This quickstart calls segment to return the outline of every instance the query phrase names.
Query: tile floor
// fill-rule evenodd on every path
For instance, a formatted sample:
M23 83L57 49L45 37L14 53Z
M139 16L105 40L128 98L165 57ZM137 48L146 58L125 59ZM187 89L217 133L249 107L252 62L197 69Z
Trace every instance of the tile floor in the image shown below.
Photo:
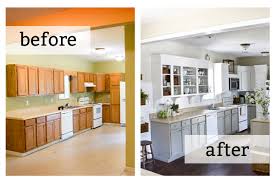
M125 127L121 127L117 125L110 125L108 124L96 129L87 131L72 138L39 151L25 157L18 157L7 155L6 170L7 175L134 175L134 172L125 171Z

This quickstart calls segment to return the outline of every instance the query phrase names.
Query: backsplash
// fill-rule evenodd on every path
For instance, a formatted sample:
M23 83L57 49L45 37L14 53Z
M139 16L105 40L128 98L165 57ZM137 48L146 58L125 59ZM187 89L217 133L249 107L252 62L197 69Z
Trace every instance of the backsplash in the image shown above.
M105 92L103 93L95 93L95 102L98 103L110 103L110 93Z
M10 111L18 109L34 107L39 106L54 105L52 104L59 105L63 105L67 103L71 104L72 105L77 104L78 98L81 97L90 97L90 99L93 103L95 97L93 96L95 95L94 93L86 92L87 93L83 93L71 94L69 99L65 99L63 100L59 99L59 95L43 96L36 96L16 97L7 97L6 100L6 111Z

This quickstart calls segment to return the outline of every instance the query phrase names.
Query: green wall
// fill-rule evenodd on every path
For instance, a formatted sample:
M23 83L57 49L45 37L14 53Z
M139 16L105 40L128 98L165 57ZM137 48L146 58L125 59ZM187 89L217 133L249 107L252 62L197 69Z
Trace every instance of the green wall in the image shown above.
M120 62L116 61L113 61L109 62L94 62L93 65L93 72L104 73L125 73L125 62L123 61Z

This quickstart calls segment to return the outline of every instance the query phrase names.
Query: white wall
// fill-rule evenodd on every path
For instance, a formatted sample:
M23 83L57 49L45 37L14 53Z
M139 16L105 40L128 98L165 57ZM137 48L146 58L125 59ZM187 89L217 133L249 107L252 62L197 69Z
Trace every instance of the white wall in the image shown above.
M141 73L143 76L143 81L152 82L151 79L151 55L154 54L165 54L176 55L180 56L200 59L204 59L206 53L210 55L211 61L211 62L215 63L222 62L223 59L229 59L236 60L235 56L216 53L200 48L181 43L174 41L163 41L161 42L157 42L145 44L144 43L141 47ZM215 100L211 99L207 99L203 98L203 100L198 96L194 97L192 97L191 100L190 105L187 97L181 97L181 98L177 100L180 105L181 109L182 108L201 106L208 105L214 102L221 102L221 96L217 97L216 98ZM154 111L156 111L158 106L154 106ZM226 95L229 96L233 94L229 93ZM154 82L153 85L154 87Z

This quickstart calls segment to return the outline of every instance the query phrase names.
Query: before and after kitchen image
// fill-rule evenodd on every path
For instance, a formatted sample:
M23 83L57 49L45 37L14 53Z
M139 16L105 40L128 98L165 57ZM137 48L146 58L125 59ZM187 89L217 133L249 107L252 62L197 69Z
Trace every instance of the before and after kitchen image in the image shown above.
M6 79L5 144L5 176L136 176L180 176L184 178L188 176L270 176L270 121L271 117L270 96L271 70L270 51L271 7L245 7L189 8L185 7L169 8L151 8L138 5L125 7L5 7L6 25Z

